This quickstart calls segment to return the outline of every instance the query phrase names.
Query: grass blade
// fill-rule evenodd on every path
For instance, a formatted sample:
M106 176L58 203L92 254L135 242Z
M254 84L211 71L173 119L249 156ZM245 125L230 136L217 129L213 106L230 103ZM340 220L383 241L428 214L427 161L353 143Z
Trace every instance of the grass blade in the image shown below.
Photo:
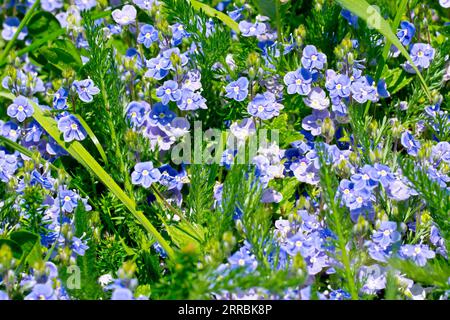
M195 0L190 0L190 2L194 9L199 10L203 10L208 16L219 19L221 21L237 33L239 34L240 32L238 24L232 19L227 15L209 6L208 5Z
M87 132L89 136L93 142L100 154L105 164L108 165L108 160L105 152L98 139L92 130L89 126L81 116L77 114L75 114L75 115L80 122L81 124Z

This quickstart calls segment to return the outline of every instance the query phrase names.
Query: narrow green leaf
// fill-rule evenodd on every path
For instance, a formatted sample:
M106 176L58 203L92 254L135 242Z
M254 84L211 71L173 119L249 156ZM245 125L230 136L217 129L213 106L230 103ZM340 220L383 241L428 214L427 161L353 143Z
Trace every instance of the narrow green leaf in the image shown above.
M213 8L208 5L195 0L190 0L190 2L194 9L204 11L208 16L216 18L223 22L225 24L237 33L239 34L240 32L238 24L232 19L227 15Z
M77 114L75 114L75 115L80 122L83 127L87 132L89 136L93 142L100 154L104 163L107 165L108 165L108 160L105 152L98 139L92 130L89 126L81 116Z
M403 55L409 62L417 74L421 82L423 88L430 101L432 101L431 93L423 77L418 69L413 62L407 50L401 43L394 32L389 24L379 13L374 7L369 4L364 0L336 0L340 5L349 10L356 15L365 21L371 27L375 29L385 36L387 40L397 47Z
M33 101L29 99L29 103L33 106L34 110L33 117L56 142L61 146L76 160L95 175L96 175L103 184L126 206L133 215L156 240L166 252L169 258L173 258L174 254L173 250L166 241L141 211L137 211L135 203L122 189L79 142L75 141L70 143L66 143L61 139L61 135L56 122L53 118L45 114L43 110ZM4 97L11 100L15 99L15 96L9 93L4 92L0 92L0 96Z
M20 259L22 256L23 252L19 244L12 240L8 239L0 239L0 250L4 244L5 245L9 247L11 249L13 257L16 259Z

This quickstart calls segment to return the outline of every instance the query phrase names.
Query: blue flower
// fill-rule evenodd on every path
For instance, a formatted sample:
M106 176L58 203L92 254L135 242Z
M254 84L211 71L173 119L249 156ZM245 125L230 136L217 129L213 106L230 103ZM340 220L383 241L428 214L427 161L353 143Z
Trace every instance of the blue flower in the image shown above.
M77 118L73 115L69 115L61 118L58 122L58 129L62 132L63 132L64 141L69 142L73 141L74 140L80 141L85 139L87 134L85 129L82 126Z
M274 94L270 92L266 92L263 94L257 94L253 100L249 104L247 109L248 113L252 115L260 118L263 120L267 120L279 115L279 110L283 108L282 104L277 103Z
M288 72L284 77L284 83L288 86L286 91L290 94L297 93L303 95L308 95L311 90L312 76L308 70L304 68L297 69L299 70Z
M149 11L152 9L153 5L157 4L157 0L133 0L134 4L135 4L140 8L144 10L148 10Z
M92 102L93 100L93 95L97 95L100 91L95 85L91 79L84 79L86 80L75 81L73 82L73 86L74 86L77 92L80 99L84 102Z
M374 165L374 169L377 171L378 177L379 182L383 185L384 188L388 188L391 183L395 181L395 177L392 173L390 168L388 166L380 164L378 164L378 163Z
M157 88L156 93L157 97L160 98L163 104L166 105L171 101L178 102L181 98L181 90L178 89L178 83L172 80L167 80L169 81L165 81L163 85Z
M230 265L231 269L242 268L244 268L247 272L251 272L255 270L257 267L258 263L255 257L249 250L248 245L244 245L246 246L241 247L241 249L228 258L228 262Z
M417 43L413 44L410 51L410 55L413 62L419 69L423 68L425 69L429 67L431 62L434 58L435 54L435 49L433 48L428 44L420 43ZM409 62L407 62L408 66Z
M377 170L373 167L369 165L364 165L364 166L360 171L360 173L351 176L351 180L354 184L354 189L357 190L364 189L368 189L369 191L377 187L379 179L380 178Z
M327 72L326 83L326 87L329 91L332 98L336 97L345 98L349 97L350 95L350 80L348 76L341 74L337 74L332 70L328 70Z
M73 252L80 256L84 256L85 252L89 249L89 246L87 246L86 241L74 236L73 238L72 236L72 243L70 248L74 251Z
M170 110L168 106L161 103L158 103L153 106L149 116L151 121L154 125L159 124L163 126L164 126L170 123L176 116L176 114Z
M146 119L147 113L149 112L150 108L149 104L145 102L131 101L128 105L126 109L126 115L129 120L133 126L138 127L139 127L143 125Z
M125 5L120 9L116 9L112 12L112 16L115 22L122 26L131 24L135 22L136 18L137 12L134 6L130 5Z
M221 158L220 163L221 166L225 166L228 169L230 169L231 165L233 164L236 153L237 153L236 150L232 149L226 149L222 154Z
M170 60L165 58L166 57L159 57L155 58L152 58L148 60L147 59L146 66L148 69L145 74L146 77L155 78L153 79L159 80L163 79L169 72L171 68L171 62Z
M58 110L63 110L67 109L67 105L68 91L66 90L67 89L61 88L54 94L53 99L53 107Z
M241 21L239 24L239 29L241 32L242 36L247 37L254 36L258 36L264 34L266 31L266 26L264 23L256 22L254 24L250 22L246 21Z
M351 90L353 99L360 103L366 103L368 100L373 101L377 100L377 88L371 85L368 81L366 77L362 77L357 80L352 82L351 86Z
M63 0L42 0L41 2L41 6L43 10L48 11L50 12L56 10L54 9L59 9L63 7Z
M406 131L402 133L401 138L401 143L405 149L406 149L408 154L416 157L421 146L420 142L415 139L414 138L410 132Z
M111 300L134 300L133 295L133 293L127 288L115 288L112 294Z
M416 30L415 25L407 21L402 21L400 24L400 28L397 33L397 37L398 37L403 46L408 46L411 42Z
M322 124L325 119L330 117L330 113L326 109L324 110L318 110L314 109L311 115L305 117L302 121L302 128L308 131L310 131L313 136L317 136L321 134L321 132Z
M428 259L433 259L435 256L435 252L429 249L430 248L426 245L421 244L413 245L409 244L405 244L400 247L400 251L399 252L401 257L406 258L411 260L419 266L421 266L421 267L426 265Z
M33 288L31 293L27 295L24 299L27 300L57 300L56 296L52 287L51 286L51 282L48 282L44 284L36 284Z
M363 189L355 190L354 191L346 204L349 209L352 210L360 209L366 207L370 206L370 201L371 195L370 191L364 188Z
M248 88L249 82L247 78L245 77L240 77L239 79L228 84L225 89L227 93L225 97L233 99L237 101L243 101L247 98L248 94Z
M10 18L6 18L3 24L2 36L4 40L8 41L12 39L20 24L20 22L18 18L14 17L8 17ZM28 33L27 28L28 27L24 27L19 34L17 39L20 40L24 40Z
M145 188L149 188L152 183L159 181L161 177L161 173L158 169L153 167L153 162L147 162L137 163L134 168L134 171L131 176L132 178L132 184L137 185L141 185Z
M337 289L339 290L334 290L330 292L330 297L329 295L330 300L346 300L351 298L351 295L347 292L342 289Z
M20 135L20 131L21 133L19 126L15 123L11 121L7 121L1 128L1 135L13 141L14 142L16 142Z
M7 109L7 115L18 120L19 122L23 122L27 117L31 117L33 115L34 111L33 107L29 104L28 99L22 96L18 96L13 102Z
M35 143L39 142L43 133L43 129L42 128L37 121L33 120L27 127L24 131L25 131L24 141L28 143L32 143L31 142Z
M303 50L303 54L301 60L303 67L310 70L315 68L320 70L323 69L323 68L326 63L327 59L324 53L319 53L314 45L307 45Z
M9 181L14 174L18 167L17 159L15 155L6 154L4 150L0 150L0 181L7 182Z
M138 36L137 41L139 43L144 44L145 47L148 48L150 47L152 43L158 40L158 32L152 25L146 24L140 28L140 32Z
M200 108L203 109L207 109L206 102L205 104L206 101L200 94L192 91L193 90L187 89L182 89L181 91L182 95L181 99L177 102L177 106L178 106L180 110L185 110L183 111L192 110L196 110Z
M183 24L177 23L175 24L171 26L172 34L172 38L174 46L175 46L182 42L180 41L184 38L189 37L189 33L185 31Z
M59 193L59 199L60 203L57 204L66 212L72 213L74 210L78 205L79 196L74 192L70 190L62 189L61 189Z
M314 109L318 110L322 110L326 109L330 105L330 101L328 97L326 95L325 91L319 87L314 87L310 92L307 98L302 98L306 105Z
M399 232L397 230L397 224L396 222L386 221L382 221L377 231L373 233L372 238L373 241L379 245L385 248L394 243L400 240L401 236Z
M95 7L97 3L96 4L96 0L75 0L75 4L80 11L87 10L89 10Z
M351 11L344 9L341 10L341 15L347 20L350 25L356 28L358 27L358 16L355 15L351 13Z

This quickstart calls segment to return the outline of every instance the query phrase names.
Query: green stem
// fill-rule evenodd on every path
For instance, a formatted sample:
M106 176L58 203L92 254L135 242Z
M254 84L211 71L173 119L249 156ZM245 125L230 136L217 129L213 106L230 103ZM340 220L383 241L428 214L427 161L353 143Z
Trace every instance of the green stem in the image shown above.
M35 2L30 9L29 9L19 25L13 37L8 43L5 49L1 55L0 58L0 65L3 64L9 52L12 48L19 35L22 30L26 25L31 17L34 11L40 3L40 0L36 0Z

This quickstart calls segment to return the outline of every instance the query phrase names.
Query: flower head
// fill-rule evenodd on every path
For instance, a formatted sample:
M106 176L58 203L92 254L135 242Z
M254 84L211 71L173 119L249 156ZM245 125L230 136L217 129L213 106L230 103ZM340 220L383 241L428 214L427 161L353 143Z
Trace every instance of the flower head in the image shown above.
M64 141L69 142L75 140L80 141L85 139L87 134L85 129L82 126L77 118L73 115L69 115L63 117L59 119L58 124L58 129L63 133Z
M28 99L22 96L18 96L14 101L7 109L7 114L11 117L16 119L20 122L22 122L27 118L32 116L34 112L34 110L30 103L29 104Z
M233 99L237 101L243 101L247 98L248 94L248 88L249 82L247 78L245 77L240 77L239 79L228 84L225 89L226 91L226 97L229 98Z
M92 102L93 100L93 95L97 95L100 91L95 85L91 79L84 79L86 80L75 81L73 82L73 86L77 92L80 99L84 102Z
M134 23L136 18L137 12L134 6L130 5L125 5L120 9L116 9L112 12L112 16L115 22L122 26L124 25L128 25Z
M152 25L146 24L140 28L140 32L137 39L137 42L143 44L146 48L150 47L152 43L158 40L158 32Z
M134 171L131 176L132 178L132 183L136 185L141 185L146 188L150 188L151 184L160 180L161 174L158 169L153 167L153 162L143 162L141 163L137 163L134 168Z

